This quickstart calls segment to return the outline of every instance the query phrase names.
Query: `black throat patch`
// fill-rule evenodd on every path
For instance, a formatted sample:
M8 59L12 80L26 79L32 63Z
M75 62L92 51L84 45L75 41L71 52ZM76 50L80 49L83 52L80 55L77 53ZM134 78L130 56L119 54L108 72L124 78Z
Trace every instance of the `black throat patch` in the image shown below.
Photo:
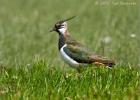
M65 44L65 39L63 34L59 34L59 38L58 47L59 51Z

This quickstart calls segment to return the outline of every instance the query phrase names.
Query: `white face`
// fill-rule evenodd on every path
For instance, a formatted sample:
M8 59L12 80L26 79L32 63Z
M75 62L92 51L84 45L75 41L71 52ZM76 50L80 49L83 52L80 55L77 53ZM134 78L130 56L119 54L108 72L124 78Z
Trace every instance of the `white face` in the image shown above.
M67 23L65 22L61 24L61 28L59 29L58 29L61 34L65 34L67 29Z

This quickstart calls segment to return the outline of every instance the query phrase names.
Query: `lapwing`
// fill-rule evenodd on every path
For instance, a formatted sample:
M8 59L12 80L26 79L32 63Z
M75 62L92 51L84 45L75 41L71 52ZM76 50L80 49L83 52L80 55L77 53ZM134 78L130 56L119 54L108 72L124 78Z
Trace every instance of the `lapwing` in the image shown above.
M107 58L96 54L93 52L88 48L71 37L69 32L68 29L67 21L68 21L74 18L74 17L69 18L64 20L61 20L56 23L53 28L50 32L56 31L59 35L58 48L62 59L68 64L72 67L76 68L77 69L81 68L82 66L91 65L93 64L99 66L104 66L111 67L116 64L115 63L114 60L107 59Z

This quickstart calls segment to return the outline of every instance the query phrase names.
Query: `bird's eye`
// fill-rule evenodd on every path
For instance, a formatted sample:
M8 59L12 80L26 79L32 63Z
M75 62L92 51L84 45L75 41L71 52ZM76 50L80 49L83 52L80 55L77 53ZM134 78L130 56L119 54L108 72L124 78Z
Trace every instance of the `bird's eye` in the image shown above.
M64 28L64 25L61 25L60 28Z
M65 25L64 24L59 22L60 23L56 23L55 26L55 28L60 29L58 28L63 28Z

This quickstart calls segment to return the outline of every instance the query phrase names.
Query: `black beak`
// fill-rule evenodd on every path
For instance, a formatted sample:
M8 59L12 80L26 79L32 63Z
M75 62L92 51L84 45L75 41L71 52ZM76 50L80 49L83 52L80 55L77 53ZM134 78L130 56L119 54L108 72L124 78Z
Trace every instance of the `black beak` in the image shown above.
M49 31L51 32L56 31L56 30L55 26L54 28Z

